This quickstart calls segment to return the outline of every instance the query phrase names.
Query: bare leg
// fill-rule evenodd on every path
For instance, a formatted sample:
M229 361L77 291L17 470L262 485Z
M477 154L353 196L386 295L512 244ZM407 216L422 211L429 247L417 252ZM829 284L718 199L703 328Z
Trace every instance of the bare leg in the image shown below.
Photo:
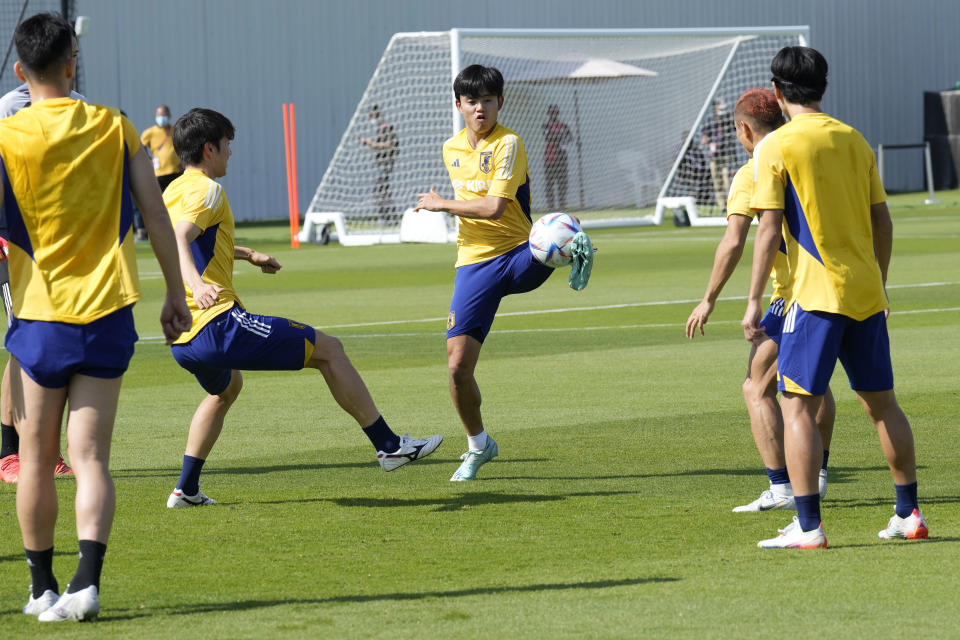
M781 401L784 421L784 446L788 471L795 496L806 496L818 493L819 471L822 463L823 449L821 438L815 419L817 409L822 402L822 396L809 396L792 393L784 393Z
M0 422L6 425L15 426L13 405L11 393L10 371L11 367L10 363L13 358L8 358L0 382Z
M836 413L835 399L829 386L818 409L816 415L816 421L821 437L824 450L829 450L831 445Z
M61 422L68 388L50 389L38 385L22 370L16 360L11 359L9 380L14 418L18 426L20 435L20 468L16 500L18 517L25 549L44 550L53 546L58 507L53 473L58 457Z
M895 484L904 485L916 482L916 466L913 434L909 422L898 404L893 389L887 391L877 392L856 392L860 400L877 429L883 451L894 479Z
M356 420L361 427L368 427L374 423L380 415L373 400L362 379L348 358L340 341L317 330L314 351L306 366L318 369L321 373L334 398L341 407Z
M474 375L482 344L471 336L459 335L447 340L449 384L454 405L469 437L479 435L484 429L480 408L482 400L480 391Z
M199 459L206 460L221 432L225 418L230 408L237 398L242 388L243 382L241 372L234 370L227 388L220 395L209 395L203 399L194 414L190 426L185 454Z
M71 455L77 485L75 509L78 539L96 541L106 544L110 535L116 503L115 488L109 469L111 441L121 386L122 378L105 379L74 374L68 387L69 407L67 427L68 449Z
M748 376L743 385L743 393L750 419L752 433L758 450L766 467L770 469L780 469L786 465L783 442L783 418L776 397L776 387L777 345L772 339L767 339L758 346L752 346L748 363Z

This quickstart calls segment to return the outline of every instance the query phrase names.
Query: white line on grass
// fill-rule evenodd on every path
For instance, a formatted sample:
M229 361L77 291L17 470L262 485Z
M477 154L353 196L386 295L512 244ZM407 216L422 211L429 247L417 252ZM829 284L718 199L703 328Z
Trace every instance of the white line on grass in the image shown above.
M637 329L675 328L684 326L683 322L667 323L588 326L589 327L564 327L525 329L497 329L496 334L521 333L586 331ZM349 339L364 338L419 337L441 335L438 331L429 331L425 332L405 332L350 334L340 334L336 337ZM960 307L948 307L924 309L904 310L891 312L893 316L916 314L948 312L960 311ZM163 338L159 336L140 337L140 342L163 342ZM710 321L710 326L730 324L740 324L738 320ZM337 327L325 326L314 328L324 330ZM345 327L370 326L368 325L340 325ZM429 319L437 322L446 320L445 318ZM519 312L510 314L498 314L498 317L505 315L519 315ZM744 299L742 298L728 298L732 299ZM376 323L380 324L392 324L390 323ZM524 314L529 312L520 312Z

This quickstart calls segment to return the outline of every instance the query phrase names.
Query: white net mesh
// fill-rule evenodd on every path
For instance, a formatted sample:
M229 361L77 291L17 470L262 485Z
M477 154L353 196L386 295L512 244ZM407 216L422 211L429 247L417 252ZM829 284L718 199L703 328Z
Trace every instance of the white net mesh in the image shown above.
M772 34L684 33L542 32L522 34L466 31L459 34L459 68L476 63L498 67L505 77L505 102L499 120L523 138L529 160L533 212L575 211L586 221L608 218L643 219L659 196L694 196L701 215L721 216L730 176L747 157L737 142L729 115L738 96L748 87L769 86L769 61L781 47L799 43L798 32ZM397 34L390 42L308 210L343 212L349 233L397 234L400 213L414 204L416 194L432 186L447 198L454 197L441 158L442 143L454 133L450 33ZM393 163L384 162L384 142L396 151ZM374 104L379 108L381 119L368 117ZM361 137L380 146L362 144Z

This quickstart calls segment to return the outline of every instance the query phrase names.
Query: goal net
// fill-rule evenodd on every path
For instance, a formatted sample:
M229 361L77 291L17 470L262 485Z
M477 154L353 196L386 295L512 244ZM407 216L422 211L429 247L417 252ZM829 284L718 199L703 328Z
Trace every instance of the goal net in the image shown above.
M807 42L808 27L728 29L536 30L457 29L447 32L394 34L380 61L309 206L303 232L308 236L324 225L334 225L343 245L401 241L401 214L416 202L416 195L433 187L446 199L454 196L441 156L442 143L463 126L453 103L452 78L465 66L476 63L498 67L505 77L505 102L498 121L517 132L526 145L531 183L531 204L534 214L557 210L577 213L587 227L661 223L665 212L682 206L695 224L720 223L732 173L748 158L735 139L731 108L745 88L770 86L769 62L780 48ZM454 237L455 222L449 219L443 237Z

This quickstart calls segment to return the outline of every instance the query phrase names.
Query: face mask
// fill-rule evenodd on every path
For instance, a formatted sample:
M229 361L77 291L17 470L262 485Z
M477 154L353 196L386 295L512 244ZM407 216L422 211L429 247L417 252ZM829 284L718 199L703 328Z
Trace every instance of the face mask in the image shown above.
M164 127L168 125L170 120L168 116L162 115L158 115L155 119L157 126Z

